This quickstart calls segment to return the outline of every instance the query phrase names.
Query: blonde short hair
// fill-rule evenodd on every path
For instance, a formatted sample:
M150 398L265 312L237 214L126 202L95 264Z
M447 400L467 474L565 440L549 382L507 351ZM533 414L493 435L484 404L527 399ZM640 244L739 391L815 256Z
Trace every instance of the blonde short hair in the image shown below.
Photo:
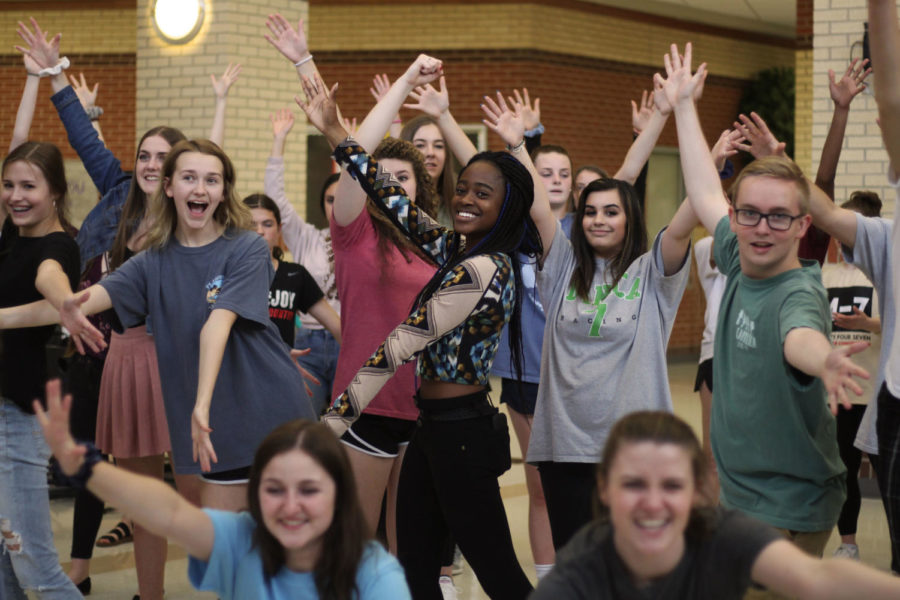
M807 178L797 164L788 158L773 155L755 160L744 168L736 178L730 190L731 202L736 207L741 183L748 177L765 177L794 183L797 191L797 198L801 214L809 213L810 197L810 188Z

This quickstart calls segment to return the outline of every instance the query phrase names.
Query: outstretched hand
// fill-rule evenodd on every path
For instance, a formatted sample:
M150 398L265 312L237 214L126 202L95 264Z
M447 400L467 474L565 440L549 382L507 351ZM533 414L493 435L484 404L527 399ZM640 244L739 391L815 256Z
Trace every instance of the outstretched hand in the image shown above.
M214 74L210 74L212 84L216 97L220 100L225 99L231 86L237 80L242 68L241 63L229 63L221 77L217 80Z
M265 39L294 64L309 55L307 39L303 28L304 20L300 18L296 29L279 13L268 15L266 25L272 35L264 34Z
M199 461L202 473L211 471L211 463L217 463L217 457L209 435L213 431L209 426L209 413L208 408L195 407L192 412L191 421L192 453L194 463Z
M865 342L857 342L857 343L836 347L827 356L822 378L828 397L828 401L831 413L837 415L838 403L848 410L853 406L846 391L850 390L858 396L862 396L863 390L854 379L854 377L869 379L869 373L864 369L853 362L849 357L866 349L870 345Z
M48 32L43 32L34 18L29 19L34 32L30 30L28 26L20 21L17 26L17 33L27 46L15 46L16 50L22 53L26 69L29 73L36 73L43 69L55 66L59 61L59 46L61 38L61 33L56 34L51 40L47 39Z
M335 83L329 91L319 77L316 75L311 79L305 76L302 77L302 87L307 101L300 100L299 96L294 99L307 116L308 120L320 131L324 134L331 144L335 147L348 134L340 120L335 99L339 83Z
M515 103L512 110L507 104L502 94L498 90L496 103L490 96L484 96L484 102L481 107L487 117L483 122L487 127L499 135L508 146L513 147L517 146L523 142L525 129L524 123L521 113L521 105Z
M778 141L768 127L765 121L755 112L751 112L750 118L743 114L739 115L739 122L734 122L734 127L740 131L746 139L746 143L735 145L740 149L748 152L757 159L772 155L785 156L786 143Z
M416 88L408 95L416 102L403 104L402 107L420 111L437 120L445 112L449 109L450 101L445 79L442 75L439 80L439 90L434 88L430 83Z
M311 352L310 347L305 349L291 349L290 353L295 365L303 378L317 385L321 385L321 381L303 367L299 363L296 359L301 356L305 356ZM304 382L305 390L308 396L312 397L313 393L306 380Z
M438 59L421 53L412 64L408 68L404 76L406 83L412 88L425 85L437 79L443 72L442 61Z
M368 88L371 94L377 102L381 100L391 87L391 83L387 75L388 74L376 74L373 78L373 87Z
M853 59L844 74L839 80L835 81L835 72L830 69L828 73L829 79L829 89L831 97L837 107L848 108L852 100L866 88L865 80L872 71L871 67L868 67L869 59Z
M79 73L79 79L72 75L69 76L72 87L85 111L95 107L98 92L99 83L95 83L91 89L86 82L83 73Z
M535 98L533 105L527 88L523 88L521 94L518 89L513 89L514 97L508 97L510 104L516 106L522 117L526 131L537 128L541 122L540 98Z
M74 475L80 468L87 448L76 443L70 432L70 412L72 401L71 395L62 396L61 389L61 383L59 379L54 379L46 382L45 393L47 407L46 412L38 400L33 400L33 407L36 417L42 428L45 441L58 462L63 473L69 476Z
M684 56L680 55L676 44L671 45L669 54L664 55L664 64L666 72L665 78L659 73L654 74L654 87L661 93L668 105L673 108L680 102L695 102L701 94L706 75L706 63L701 64L695 73L691 74L692 50L692 45L689 41L685 46ZM663 114L667 114L664 107L660 105L661 95L656 93L655 98L657 107Z
M645 129L652 116L654 108L654 95L644 90L639 104L633 100L631 101L632 111L632 123L634 134L639 135Z
M286 138L288 134L291 130L294 124L294 114L287 108L283 108L278 110L270 115L270 121L272 125L273 133L273 137L278 138Z
M726 129L720 135L710 152L711 156L718 171L720 171L724 168L726 159L738 153L740 149L739 144L745 140L742 132L738 129Z
M77 351L81 354L85 354L85 343L93 352L98 352L105 348L106 344L103 334L89 321L80 308L90 297L90 292L85 292L79 295L74 295L64 301L60 309L60 323L69 333Z

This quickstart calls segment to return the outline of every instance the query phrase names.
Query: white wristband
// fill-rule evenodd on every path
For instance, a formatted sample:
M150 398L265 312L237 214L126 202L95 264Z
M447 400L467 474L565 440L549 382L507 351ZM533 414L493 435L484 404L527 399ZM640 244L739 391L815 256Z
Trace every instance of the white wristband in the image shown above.
M62 57L58 63L55 66L42 69L37 74L38 77L54 76L59 74L70 66L70 60L66 57Z
M294 64L295 67L299 67L309 61L313 59L313 55L311 54L305 58L302 59L295 63Z

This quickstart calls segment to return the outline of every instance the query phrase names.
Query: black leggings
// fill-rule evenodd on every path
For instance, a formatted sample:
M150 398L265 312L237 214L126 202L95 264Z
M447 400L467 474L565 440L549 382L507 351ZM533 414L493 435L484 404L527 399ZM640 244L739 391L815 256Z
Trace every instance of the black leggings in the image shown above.
M545 498L554 548L559 551L578 530L593 519L597 495L596 464L592 463L547 462L537 462L538 469Z
M857 531L857 522L861 504L861 497L858 479L858 474L862 457L862 452L854 446L855 437L867 406L854 404L849 410L842 407L839 408L836 418L837 428L837 440L841 458L847 469L847 495L838 520L838 530L840 535L854 535Z
M94 442L95 438L100 382L103 366L103 361L87 356L77 355L69 360L65 373L68 393L72 394L73 400L71 411L70 429L73 437L77 440ZM103 515L104 503L86 489L81 489L76 492L74 504L71 558L80 559L90 559Z
M419 401L422 413L405 454L399 481L397 517L398 556L415 600L440 600L442 596L438 582L446 539L452 534L486 594L493 599L523 600L531 593L532 587L516 557L497 479L504 472L510 468L510 438L505 416L489 405L483 392L479 403L471 403L474 395L438 401ZM446 411L426 409L428 405L442 404L446 407L455 402L468 403L475 414L467 416L456 407Z

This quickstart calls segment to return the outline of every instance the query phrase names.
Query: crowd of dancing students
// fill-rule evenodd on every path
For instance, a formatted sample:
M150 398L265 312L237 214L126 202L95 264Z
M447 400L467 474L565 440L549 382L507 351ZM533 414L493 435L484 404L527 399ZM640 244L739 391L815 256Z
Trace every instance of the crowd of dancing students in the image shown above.
M319 201L329 226L321 230L303 220L286 197L284 147L294 119L289 109L272 114L273 150L265 168L265 192L237 199L233 163L223 150L226 98L241 69L232 64L213 83L215 114L209 139L190 139L170 126L156 126L141 137L133 169L125 169L103 143L94 88L66 74L59 41L32 23L19 25L26 82L2 176L0 258L0 526L0 594L4 598L77 598L90 592L90 557L106 501L128 515L113 539L133 531L139 597L162 599L168 538L187 548L191 584L225 598L441 599L452 593L443 577L457 545L489 598L896 598L900 580L849 559L820 560L835 524L842 538L839 556L854 557L859 496L853 440L873 457L890 526L894 572L900 572L900 344L893 336L898 297L890 265L900 259L900 234L879 215L880 199L856 195L841 208L834 203L833 184L851 101L865 87L866 63L855 61L829 84L836 109L815 183L807 179L758 115L744 116L709 149L697 113L707 66L692 67L692 47L671 47L649 93L633 106L634 142L613 176L590 164L576 170L564 147L541 144L540 103L525 91L484 97L484 122L507 150L479 152L453 117L441 60L422 54L394 81L376 75L372 91L377 103L357 129L341 117L338 82L323 82L308 47L302 25L271 14L265 39L295 67L302 90L299 107L330 144L341 172L326 179ZM704 444L672 413L665 350L690 271L692 234L700 223L713 237L698 245L697 260L710 308L697 384L704 409ZM51 77L53 105L101 197L77 231L67 220L65 174L59 148L27 140L41 77ZM894 0L870 0L871 49L880 71L875 95L891 164L900 164L900 34ZM650 240L646 231L642 172L667 120L675 119L687 195L666 227ZM529 534L538 584L536 591L515 553L497 479L511 465L508 414L525 458ZM51 531L45 466L51 454L76 494L70 572L61 570ZM64 366L64 383L49 381L45 347L59 323L75 350ZM726 160L741 149L755 156L725 196ZM839 241L847 265L819 267L831 236ZM501 378L500 412L489 397L491 374ZM173 466L177 492L162 481L165 453ZM404 105L424 114L401 127L397 114ZM382 519L385 546L373 541Z

